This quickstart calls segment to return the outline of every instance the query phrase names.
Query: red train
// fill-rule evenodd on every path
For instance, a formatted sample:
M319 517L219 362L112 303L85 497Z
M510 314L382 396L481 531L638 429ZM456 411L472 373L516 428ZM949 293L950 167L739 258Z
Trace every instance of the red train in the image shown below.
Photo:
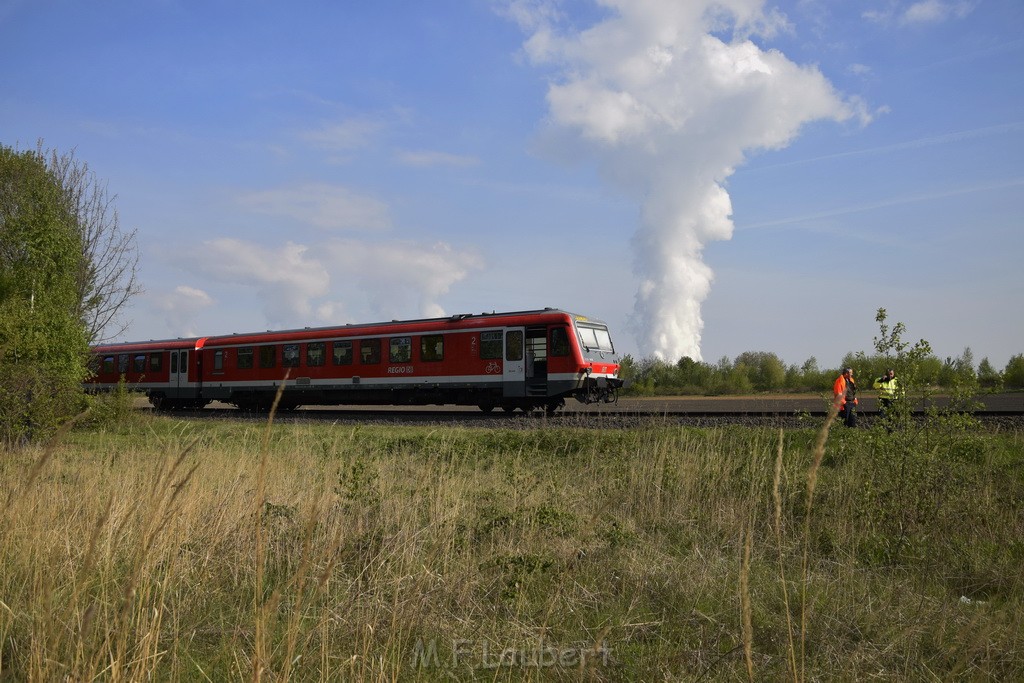
M109 391L123 380L129 388L145 392L158 409L201 408L215 400L249 410L269 410L281 384L285 385L278 408L284 410L311 405L423 405L436 404L475 405L486 411L544 408L553 413L569 396L585 403L614 401L623 381L618 377L619 360L605 323L552 308L534 311L457 315L441 318L104 345L93 348L94 375L86 387L91 391Z

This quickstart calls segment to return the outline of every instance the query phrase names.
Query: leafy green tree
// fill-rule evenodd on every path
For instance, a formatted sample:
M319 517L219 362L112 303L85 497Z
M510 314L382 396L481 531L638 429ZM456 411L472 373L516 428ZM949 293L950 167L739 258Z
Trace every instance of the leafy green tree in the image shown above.
M876 321L879 325L880 336L874 338L875 350L888 367L894 369L902 393L907 397L919 396L925 401L929 396L929 382L922 369L926 360L933 357L930 344L922 339L912 345L902 339L907 327L900 321L890 328L887 322L887 311L883 308L879 308L876 314ZM906 400L896 401L895 418L905 422L911 411L910 402Z
M0 441L15 443L44 436L70 415L78 411L81 395L80 384L86 373L87 336L78 312L78 275L82 250L74 216L68 209L59 184L39 152L19 152L0 145Z
M959 359L950 361L952 387L947 405L942 407L932 401L933 380L928 373L943 369L932 354L930 344L922 339L912 345L904 341L905 327L902 322L888 327L886 310L880 308L875 316L881 333L873 340L879 357L894 369L904 397L897 400L879 429L872 429L865 440L866 450L873 461L864 486L858 493L860 523L867 532L866 540L858 552L873 562L900 564L920 556L928 541L927 530L929 521L939 514L947 500L961 493L955 472L958 460L972 449L972 429L978 424L971 413L976 407L974 399L977 389L973 368L968 373L963 366L973 363L968 349ZM923 416L912 416L913 408L924 407Z
M851 352L844 355L841 362L841 366L831 378L833 382L841 371L846 368L852 368L854 371L854 379L861 391L870 387L874 374L874 364L862 350L855 353Z
M991 364L988 358L984 357L979 364L977 372L977 376L979 384L982 388L991 390L1000 388L1002 384L1002 375Z
M938 375L937 382L940 386L947 388L955 387L965 382L974 382L977 378L974 368L973 352L968 346L959 357L947 357Z
M838 376L838 370L834 373L828 370L823 370L819 368L817 357L811 356L800 367L801 386L797 387L789 387L815 391L825 391L830 390L835 377Z
M1017 354L1010 358L1002 374L1004 386L1009 389L1024 389L1024 354Z
M749 351L741 354L737 357L735 363L746 367L749 381L753 388L759 391L775 391L783 388L786 380L786 368L784 363L776 354L769 352L757 352Z

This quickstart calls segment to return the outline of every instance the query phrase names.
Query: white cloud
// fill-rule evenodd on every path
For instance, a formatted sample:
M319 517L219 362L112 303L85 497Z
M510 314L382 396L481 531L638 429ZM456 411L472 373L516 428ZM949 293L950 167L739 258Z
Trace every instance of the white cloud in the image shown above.
M330 281L329 274L322 263L310 255L308 247L290 242L274 249L237 239L221 238L205 242L192 253L185 255L180 265L211 280L240 286L254 290L268 324L275 326L286 326L310 319L312 314L312 299L327 294Z
M343 186L324 183L313 183L294 187L272 189L244 194L238 198L239 203L250 211L289 218L306 225L327 230L385 230L392 226L387 205L376 198L358 194Z
M335 295L347 289L349 294L356 294L374 315L408 315L410 305L414 307L415 315L438 316L445 314L437 300L472 271L483 268L483 259L475 251L457 250L444 242L426 243L404 240L375 243L349 239L332 241L324 246L324 253L342 284L342 289L334 288Z
M268 328L284 328L398 317L444 315L438 300L456 283L484 264L475 252L456 249L445 243L424 243L407 240L372 242L353 239L336 239L309 245L287 242L283 245L268 247L237 239L222 238L205 242L192 252L180 255L179 265L204 280L232 287L231 293L220 297L236 306L259 306Z
M816 67L796 65L778 51L763 49L747 38L791 29L784 16L773 10L766 11L762 0L709 0L667 3L656 0L602 0L611 15L584 30L556 26L550 16L538 11L519 23L532 29L523 49L534 63L555 66L558 72L547 90L551 127L548 149L592 158L609 181L642 203L642 221L633 238L634 270L639 282L633 318L642 352L673 360L683 355L700 358L701 306L709 291L713 275L701 258L708 241L731 239L731 202L723 184L750 149L780 149L792 141L804 124L819 119L871 121L872 114L862 102L842 99Z
M143 294L143 300L148 302L148 306L160 312L167 329L170 334L185 336L198 336L196 321L197 316L204 310L214 305L214 300L206 291L185 285L179 285L172 292L160 291Z

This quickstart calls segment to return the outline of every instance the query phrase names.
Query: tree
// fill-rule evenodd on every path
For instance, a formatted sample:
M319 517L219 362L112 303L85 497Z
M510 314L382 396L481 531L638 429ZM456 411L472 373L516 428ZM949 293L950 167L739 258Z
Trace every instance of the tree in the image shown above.
M1002 376L992 365L988 358L984 357L979 364L977 374L979 384L982 388L989 389L996 389L1000 387L1002 383Z
M783 388L786 378L786 366L776 354L769 352L757 352L749 351L741 354L736 358L735 365L745 365L748 369L748 375L753 388L762 391L771 391Z
M938 375L937 382L940 386L948 388L956 386L965 381L974 381L976 377L974 367L973 353L968 346L960 357L947 357L942 364Z
M115 204L116 196L108 196L106 184L100 182L85 162L76 159L73 152L60 154L55 150L44 152L40 141L37 146L37 155L47 159L49 169L60 187L67 210L74 218L81 246L81 256L76 275L78 295L78 315L86 326L91 343L107 341L120 335L128 327L119 316L130 299L142 290L137 280L138 253L135 230L122 231Z
M897 322L891 329L887 323L887 311L883 308L878 308L875 321L879 324L879 336L874 338L875 350L887 366L895 370L901 392L909 397L919 392L923 401L928 398L928 381L922 368L926 361L933 356L930 344L925 340L921 339L912 346L902 339L907 327L901 322ZM903 422L907 419L911 411L909 402L905 400L896 401L896 409L893 415Z
M897 399L880 424L885 428L871 431L866 437L865 450L869 459L865 481L856 494L859 498L857 523L868 531L858 551L876 561L899 563L918 555L928 541L930 521L940 514L951 497L964 495L955 465L972 444L972 431L978 424L972 412L978 407L974 399L977 387L972 366L969 373L963 367L972 363L972 355L967 349L959 359L948 361L953 384L943 405L930 400L929 366L936 362L928 342L922 339L912 346L903 340L905 326L900 322L889 328L885 309L880 308L875 316L881 332L873 341L880 358L896 371L898 386L906 397ZM924 408L919 416L912 416L913 408Z
M1024 354L1017 354L1010 358L1003 372L1003 382L1005 387L1009 389L1024 389Z
M17 152L0 144L0 438L9 444L45 435L76 409L86 371L87 336L78 313L78 279L82 249L75 218L69 211L59 183L46 166L44 157L38 152Z

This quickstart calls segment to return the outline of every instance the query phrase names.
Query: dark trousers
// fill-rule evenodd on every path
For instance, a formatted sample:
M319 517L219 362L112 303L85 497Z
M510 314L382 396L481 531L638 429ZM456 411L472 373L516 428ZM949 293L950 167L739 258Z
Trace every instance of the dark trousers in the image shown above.
M856 427L857 422L856 407L852 401L847 401L841 408L838 414L838 418L848 427Z

